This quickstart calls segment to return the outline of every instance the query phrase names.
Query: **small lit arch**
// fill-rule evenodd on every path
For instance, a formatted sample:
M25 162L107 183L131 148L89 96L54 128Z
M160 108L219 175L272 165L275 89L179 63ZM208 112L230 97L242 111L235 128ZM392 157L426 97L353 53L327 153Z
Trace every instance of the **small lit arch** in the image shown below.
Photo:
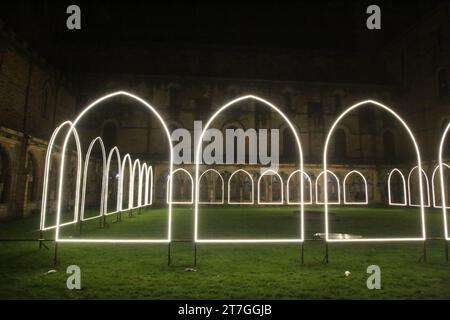
M322 170L316 178L315 185L315 190L316 204L324 204L327 202L330 204L340 204L341 202L341 195L340 184L338 176L333 172L329 170L326 172L331 174L331 175L334 179L336 183L337 189L337 200L333 202L328 202L328 198L326 200L327 194L324 193L324 202L320 201L320 197L318 193L319 189L319 182L322 175L324 175L324 180L323 181L325 182L323 187L325 191L326 186L329 182L325 180L327 174L324 174L324 170L323 172Z
M309 186L309 201L307 202L303 202L303 204L312 204L313 202L313 192L312 181L310 177L307 173L302 171L298 169L298 170L293 171L289 176L287 180L286 192L287 204L297 205L300 204L300 201L291 201L290 198L290 182L293 176L298 173L301 174L303 179L306 178L307 182Z
M258 179L257 184L257 200L258 204L267 205L280 205L284 203L283 195L284 197L283 181L282 177L275 171L271 169L268 169L263 172ZM280 200L275 202L269 202L261 201L260 196L261 179L266 176L275 176L279 178L280 184L281 189Z
M130 178L130 191L131 209L135 209L140 207L140 200L142 196L142 185L141 172L142 174L141 166L142 168L141 163L139 159L136 159L133 164L132 170L132 174ZM136 196L136 182L137 182L137 195L137 199ZM136 177L137 177L137 181L136 181Z
M199 189L200 189L201 183L203 176L205 176L206 173L211 172L215 173L220 179L221 183L221 200L220 202L216 201L207 201L209 202L203 201L199 201L199 204L224 204L224 192L225 194L224 185L224 180L222 176L217 170L213 169L207 169L207 170L203 172L200 176L198 181L199 185Z
M120 211L124 211L132 209L132 194L133 196L132 189L132 181L133 169L133 165L130 154L127 153L122 160L121 162L120 179L119 177L120 183ZM126 183L125 178L125 170L127 166L128 168L128 204L126 208L124 208L123 203L124 198L123 200L124 183Z
M105 196L104 205L104 216L120 212L121 210L121 199L120 201L121 195L121 156L119 150L117 146L114 146L110 151L108 155L106 166L106 178L105 189L104 198ZM109 177L111 166L111 162L115 154L117 160L118 172L114 178L118 180L116 200L116 211L108 212L109 188Z
M174 201L172 200L171 202L167 196L167 203L176 204L193 204L194 192L194 181L192 176L186 169L182 168L178 168L173 171L172 175L169 175L167 181L167 186L168 186L167 190L169 190L169 184L173 191L173 183L175 175L179 172L182 172L186 174L189 178L189 179L191 186L191 195L189 200L187 201Z
M238 204L243 205L249 205L254 204L254 181L252 175L247 171L243 169L238 169L231 174L228 180L228 185L227 183L228 189L228 204L234 205ZM231 201L231 197L230 192L231 181L234 175L235 175L240 172L242 172L246 175L247 175L251 182L251 191L250 195L251 197L251 201L245 202L239 202Z
M394 169L390 171L388 178L388 193L389 205L398 206L406 206L407 204L407 193L406 189L407 189L406 185L406 181L403 174L399 169L395 168ZM398 174L401 178L402 179L403 191L403 202L393 202L392 199L392 191L391 183L392 177L394 174Z
M148 195L148 189L149 187L148 182L149 184L147 173L147 165L148 164L144 163L141 165L141 169L139 173L139 189L141 193L140 194L138 200L138 206L141 207L147 205Z
M85 157L83 177L82 196L81 200L80 215L80 221L85 221L90 220L101 217L104 211L104 203L105 183L107 171L106 170L106 163L107 163L105 147L103 141L100 136L92 140L89 146ZM98 143L101 151L102 159L102 178L100 200L100 205L99 214L91 217L85 218L85 212L87 180L89 166L89 162L91 154L93 147Z
M367 181L363 174L360 171L356 170L352 170L346 174L343 180L343 192L344 204L355 205L368 204L368 188ZM365 200L363 201L349 201L347 200L346 187L346 183L347 179L352 175L357 175L361 177L364 183L364 190Z
M407 178L407 182L408 200L408 206L412 206L416 207L421 205L419 204L413 203L411 195L411 176L414 170L418 170L418 166L414 166L410 171ZM422 168L421 171L422 173L425 178L426 185L426 190L427 200L426 204L423 205L426 207L430 207L430 194L429 181L428 177L426 173Z
M439 165L437 165L433 171L432 176L431 182L432 192L431 191L432 195L433 207L436 208L442 208L442 205L437 204L436 197L435 178L437 172L439 168ZM450 169L450 165L443 163L443 166L447 168L448 169ZM443 193L442 191L440 195L445 194L445 189ZM450 207L447 207L448 210Z

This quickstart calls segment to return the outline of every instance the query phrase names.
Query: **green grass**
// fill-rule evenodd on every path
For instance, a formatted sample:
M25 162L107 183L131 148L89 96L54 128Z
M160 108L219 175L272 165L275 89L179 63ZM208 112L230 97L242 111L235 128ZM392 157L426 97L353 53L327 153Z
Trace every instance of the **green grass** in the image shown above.
M50 250L38 249L38 242L0 242L0 299L20 298L71 299L300 299L417 299L450 298L450 264L445 262L443 241L431 240L427 243L428 263L418 263L422 250L421 243L373 244L330 244L330 264L322 264L325 248L322 241L307 241L304 248L305 263L300 265L300 246L291 244L282 245L276 244L253 245L233 244L202 244L197 247L198 258L196 272L185 271L185 267L192 267L194 251L192 243L178 242L171 244L172 266L167 265L168 245L119 244L59 244L59 263L54 274L46 274L53 266L53 242L46 242ZM296 207L215 207L201 207L200 236L207 238L293 238L298 236L299 228L298 218L293 212ZM420 229L419 210L414 208L382 208L336 207L329 210L336 214L336 220L330 223L330 232L343 232L363 235L367 237L418 236ZM125 213L121 222L116 222L115 214L108 217L108 227L99 229L97 220L88 221L83 227L81 236L73 225L62 228L62 236L87 239L110 238L128 239L132 238L151 239L166 237L167 221L164 209L148 209L129 217ZM38 239L39 216L0 224L0 239ZM193 216L191 207L174 208L173 225L174 240L192 240ZM440 210L428 209L427 214L427 232L430 237L442 237L442 219ZM82 273L82 290L71 291L66 288L66 267L73 264L80 266ZM382 290L370 290L366 289L367 267L372 264L380 265L382 273ZM323 220L308 220L305 225L306 238L311 238L315 232L323 232ZM322 207L313 207L307 210L321 211ZM45 237L50 239L54 232L46 232ZM351 276L344 277L345 270L351 271Z

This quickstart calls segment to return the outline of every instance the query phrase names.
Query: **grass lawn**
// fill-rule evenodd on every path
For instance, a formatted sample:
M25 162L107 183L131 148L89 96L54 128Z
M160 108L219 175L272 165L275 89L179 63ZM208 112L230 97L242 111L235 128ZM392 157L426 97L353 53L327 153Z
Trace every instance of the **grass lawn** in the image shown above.
M167 265L168 245L149 244L59 244L59 262L56 273L47 274L48 270L53 269L53 242L46 243L50 250L38 249L38 242L24 241L0 242L0 299L42 298L47 299L334 299L417 299L450 298L450 265L444 259L444 244L442 240L429 240L427 244L428 263L418 263L422 250L422 243L400 243L330 244L330 264L323 264L325 248L323 241L306 241L304 249L305 263L300 265L300 245L296 244L201 244L197 246L198 260L194 272L185 270L193 265L194 247L191 242L176 242L171 245L172 265ZM201 207L199 233L201 238L253 238L296 238L299 234L299 219L293 212L297 207ZM367 237L413 237L421 235L418 208L369 208L340 206L329 209L337 218L330 223L330 231L357 234ZM166 237L167 220L164 209L146 209L130 217L125 213L121 222L116 222L116 216L108 216L108 226L100 230L98 220L86 222L80 235L74 225L62 228L62 237L93 239L106 238L131 239L141 238L153 239ZM38 239L39 217L34 216L23 220L0 223L0 239ZM193 216L191 207L174 208L173 223L173 238L177 240L192 240ZM441 210L427 209L427 231L429 237L443 237ZM82 290L67 290L66 285L66 267L73 264L81 268ZM374 264L381 268L382 290L368 290L366 286L367 267ZM308 219L305 223L306 238L311 238L314 233L323 231L324 225L321 219ZM322 206L306 206L307 210L321 212ZM44 237L53 238L53 231L48 231ZM343 275L346 269L352 273L348 278Z

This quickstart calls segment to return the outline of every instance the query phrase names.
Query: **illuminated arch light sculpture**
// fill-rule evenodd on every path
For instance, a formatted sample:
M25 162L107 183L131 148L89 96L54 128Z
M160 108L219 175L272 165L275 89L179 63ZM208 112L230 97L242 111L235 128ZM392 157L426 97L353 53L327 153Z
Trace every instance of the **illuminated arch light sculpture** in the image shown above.
M360 171L356 170L352 170L346 174L343 180L343 188L344 200L344 204L349 205L367 205L368 203L368 188L367 181L363 174ZM365 200L363 201L347 201L346 186L346 182L349 176L351 176L352 175L359 175L362 179L364 183L364 190Z
M182 168L177 168L177 169L173 171L172 175L169 175L167 181L167 190L169 190L169 185L171 185L171 189L173 190L173 178L177 172L182 172L186 174L189 178L189 179L191 186L191 193L190 200L186 201L173 201L169 200L168 193L166 199L167 203L176 204L183 204L181 205L188 204L193 204L194 194L194 181L192 176L186 169Z
M414 170L418 169L417 165L410 170L410 171L407 178L408 198L408 202L409 206L418 207L421 205L413 203L411 195L411 174L412 174ZM423 205L426 207L430 207L430 198L429 181L426 173L422 168L421 171L424 177L425 177L426 187L427 202Z
M121 162L120 181L120 210L121 212L129 210L133 209L132 208L132 200L133 202L132 195L133 195L132 191L133 187L132 186L133 164L130 154L126 154L123 158ZM128 196L127 200L128 204L127 203L125 208L124 206L124 184L128 184ZM125 171L127 167L128 169L128 181L125 181Z
M122 182L121 177L121 159L120 152L116 146L110 150L107 160L106 169L106 173L105 194L104 207L104 211L103 215L105 216L117 213L121 211L121 200L120 202L121 194L121 186ZM117 178L118 180L116 204L116 210L114 211L108 212L109 179L110 168L112 159L115 154L118 166L118 171Z
M445 192L444 173L444 164L442 158L442 154L444 147L445 141L450 128L450 123L449 123L444 131L444 132L441 139L439 147L438 160L439 161L438 165L439 165L441 193L442 204L442 208L444 227L444 233L446 241L450 240L448 229L447 207L446 200Z
M145 163L141 166L140 179L140 189L143 189L141 194L139 198L139 207L141 207L148 206L152 204L153 192L153 171L152 166L149 165Z
M58 126L53 132L48 145L45 162L41 208L40 227L40 232L57 228L57 226L61 227L77 223L79 219L79 206L81 178L82 163L81 146L79 136L75 128L72 129L72 121L65 121ZM66 143L73 132L73 134L76 143L77 155L77 170L76 191L75 195L74 218L72 221L61 223L57 217L55 225L47 226L45 225L47 212L47 200L49 184L49 177L51 165L51 159L55 141L63 127L69 127L68 136L66 136ZM61 161L61 166L63 165Z
M141 200L142 196L142 172L141 167L142 167L139 159L136 159L133 164L132 173L131 177L130 178L130 191L131 209L136 209L140 207ZM137 199L135 199L135 194L137 191ZM135 190L136 185L136 181L137 183L137 189L139 190ZM137 181L136 180L137 177Z
M284 198L283 199L284 192L283 185L283 181L282 177L275 171L270 169L263 172L258 179L257 184L257 200L258 204L263 205L279 205L283 204ZM260 196L260 189L261 179L266 176L271 176L269 177L277 176L280 182L281 192L280 197L280 201L271 202L261 201ZM272 195L273 193L273 188L272 190Z
M408 133L413 143L417 158L417 162L419 170L418 172L420 195L421 221L421 237L407 237L385 238L371 238L333 239L329 237L328 200L328 187L325 182L324 188L325 194L324 198L325 224L325 235L327 243L332 242L392 242L401 241L405 242L410 241L426 241L425 214L423 193L421 158L419 148L415 138L405 121L390 108L378 102L371 100L366 100L355 104L346 109L335 121L329 131L325 142L323 158L324 170L324 181L327 181L327 154L329 142L334 130L339 123L348 113L361 106L369 103L381 108L391 114L401 123Z
M198 210L199 202L199 185L197 182L195 189L195 198L194 213L195 217L194 226L194 242L197 243L302 243L304 240L304 222L303 224L304 217L303 194L303 179L301 179L301 199L299 207L300 207L300 234L298 238L282 239L200 239L198 235L199 223L199 214ZM302 149L299 137L293 125L280 109L266 100L253 95L247 95L235 99L225 104L215 112L207 122L198 140L195 151L196 152L195 161L196 168L195 173L195 181L198 181L199 175L200 156L201 156L202 143L205 132L207 131L211 124L221 112L227 109L237 103L248 99L252 99L260 102L276 111L288 124L294 134L299 151L300 170L303 171L303 156ZM228 202L230 199L229 188L228 190ZM228 184L229 186L230 179L229 178Z
M165 131L170 150L170 165L169 174L172 174L173 168L173 149L170 132L166 124L160 115L149 103L137 96L124 91L119 91L104 96L98 99L86 107L71 124L69 121L70 129L66 136L62 149L62 156L59 177L59 181L57 201L57 211L55 233L55 242L88 243L170 243L172 234L171 226L172 222L172 207L169 200L168 211L168 222L167 237L163 239L74 239L60 238L60 228L62 194L62 190L64 183L64 167L65 153L68 141L73 132L75 132L77 123L90 110L103 101L118 96L127 96L139 102L144 106L148 108L151 113L157 117L164 130ZM81 175L81 164L79 160L77 175L77 193L79 193L79 186L78 186ZM169 190L169 198L171 201L172 195L172 189L170 185ZM75 205L76 212L77 212L79 204L76 200ZM49 149L53 148L54 140L49 146ZM48 181L48 172L46 178ZM126 166L124 163L122 167Z
M433 207L436 208L442 208L442 205L439 205L436 200L435 176L439 167L439 165L437 165L434 170L433 170L431 183L432 187L432 193ZM446 169L450 169L450 165L443 163L443 166L448 168ZM447 209L449 209L450 207L447 206ZM439 184L441 183L439 182L438 182ZM445 189L444 192L445 194ZM444 184L445 186L445 183Z
M212 172L214 173L220 178L221 182L221 201L199 201L199 204L224 204L224 180L222 176L217 170L213 169L207 169L207 170L203 172L200 176L198 181L199 187L200 188L201 186L201 182L203 177L206 177L205 173Z
M291 201L290 198L290 182L293 176L298 173L300 174L303 173L301 178L302 180L304 176L308 182L309 186L309 192L310 200L307 202L303 202L303 204L312 204L313 202L313 192L312 183L311 179L307 173L302 171L298 169L298 170L293 171L289 176L287 180L287 187L286 192L287 204L297 205L302 203L299 202L301 201Z
M247 171L243 169L238 169L231 174L228 180L228 185L227 183L228 189L228 193L227 191L228 199L228 204L233 205L250 205L254 204L254 181L252 175ZM248 176L251 182L251 191L250 196L251 194L251 200L249 201L238 202L236 201L231 201L231 196L230 192L231 186L231 180L235 174L240 173L238 172L242 172Z
M388 195L389 205L398 206L407 206L407 192L406 181L403 174L399 169L395 168L389 173L388 180ZM403 202L393 202L392 199L391 186L391 182L392 176L397 173L400 176L402 180L403 190Z
M327 202L330 204L340 204L341 202L341 195L340 184L339 179L335 173L329 170L326 171L330 173L336 182L337 190L337 200L332 202ZM323 174L324 176L324 171L323 171L321 172L320 172L316 179L315 184L315 190L316 204L325 204L325 200L324 202L320 201L320 198L318 193L319 187L319 180ZM324 201L325 199L325 192L324 194Z

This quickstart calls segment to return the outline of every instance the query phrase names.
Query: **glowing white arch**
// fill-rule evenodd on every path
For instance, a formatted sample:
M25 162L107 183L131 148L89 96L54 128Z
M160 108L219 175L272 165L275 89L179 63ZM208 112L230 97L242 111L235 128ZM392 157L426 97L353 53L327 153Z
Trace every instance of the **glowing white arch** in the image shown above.
M397 119L405 128L413 142L417 157L417 161L419 169L418 177L419 177L420 196L421 218L421 228L422 233L421 237L415 237L383 238L372 238L350 239L330 239L329 236L328 211L328 187L326 183L324 187L325 195L324 199L325 201L324 207L325 215L325 233L327 242L375 242L398 241L422 241L426 240L425 215L425 211L424 206L422 177L420 173L422 169L421 164L421 158L419 148L415 138L405 121L390 108L380 103L373 100L366 100L355 104L346 109L335 121L329 131L325 142L323 158L324 168L324 181L327 181L327 153L330 140L335 128L339 123L348 113L361 106L369 103L377 106L387 111Z
M406 181L403 174L399 169L395 168L389 173L388 180L388 193L389 205L400 206L407 206L407 193L406 189L407 189L406 185ZM392 202L391 187L391 179L392 175L396 172L398 172L398 173L402 179L403 187L403 191L404 197L403 195L404 200L402 203L398 202Z
M411 194L411 185L410 181L411 175L414 170L418 168L419 167L415 166L410 171L407 178L407 184L408 198L408 202L409 206L413 206L416 207L420 206L420 205L412 203ZM429 181L426 172L422 169L420 170L422 171L424 178L425 176L427 195L427 203L423 205L426 207L430 207L430 194Z
M356 170L352 170L346 174L343 180L343 188L344 200L344 204L355 205L369 204L368 203L368 188L367 181L363 174L360 171ZM346 188L346 181L348 177L353 174L356 174L360 176L363 180L364 181L365 193L365 200L361 202L362 201L347 201Z
M148 172L146 163L141 164L141 169L139 173L139 188L140 192L138 200L138 206L141 207L147 205L148 191L149 185L148 176L147 172ZM143 187L144 189L142 193L142 191Z
M83 176L83 185L81 203L80 221L85 221L90 220L101 217L104 211L104 201L105 183L107 171L106 170L106 153L103 141L100 136L91 141L86 154L85 161ZM87 181L87 177L90 157L92 149L97 142L99 143L101 149L102 157L102 183L100 201L100 207L99 214L95 216L86 218L84 217L85 209L85 202Z
M101 102L116 96L127 96L139 102L146 107L156 116L163 127L167 137L170 148L170 174L173 172L173 149L171 137L168 127L160 115L149 103L137 96L124 91L118 91L104 96L96 100L85 108L76 118L71 125L71 129L65 139L62 150L62 156L59 180L57 212L57 221L55 230L55 242L64 242L107 243L171 243L172 206L169 204L168 210L168 222L167 237L164 239L131 239L127 240L119 239L98 239L94 240L90 239L60 239L60 221L62 201L62 187L64 184L64 174L65 172L64 167L65 153L68 141L72 132L81 118L90 110ZM170 186L169 194L171 199L172 190ZM77 179L79 179L80 174L78 172ZM78 206L77 202L74 206Z
M148 189L146 189L146 193L145 204L148 205L152 205L153 203L153 180L154 178L153 173L153 169L151 165L149 165L147 169L146 176L146 180L147 180L146 184L148 187Z
M327 202L327 199L325 199L325 195L328 195L324 193L324 202L322 202L319 200L320 198L318 194L318 186L319 180L322 175L324 175L324 171L320 172L316 179L315 184L315 190L316 204L325 204L325 202L326 202L330 204L340 204L341 202L341 196L340 183L339 179L335 173L330 170L326 170L333 176L335 180L337 185L337 189L338 193L337 192L338 197L337 201L331 202Z
M433 207L436 208L442 208L442 206L437 204L436 202L436 198L435 181L435 177L436 173L439 168L439 165L437 165L433 171L432 176L431 183L432 189L432 193ZM443 163L443 166L448 167L446 168L450 169L450 165ZM450 207L447 207L448 210Z
M132 162L130 154L127 153L124 157L121 162L120 181L120 211L126 211L132 209L132 184L133 166L133 162ZM125 178L125 169L128 164L128 171L129 175L128 182L128 205L125 209L123 206L123 197L124 183L126 183Z
M281 176L275 171L271 169L268 169L262 173L258 179L257 184L257 200L258 204L267 205L279 205L283 204L284 199L283 197L284 193L283 184L283 180ZM265 202L260 200L260 187L261 179L265 176L269 175L270 172L272 174L270 175L275 175L279 178L281 187L281 197L280 201L274 202Z
M313 192L312 181L308 174L305 172L300 171L302 170L297 169L290 174L287 180L287 190L286 188L287 196L286 194L287 200L287 204L292 204L296 205L300 204L300 202L296 202L290 201L290 181L294 174L299 173L303 173L301 178L302 180L304 175L305 176L309 184L309 189L310 199L308 202L304 202L304 204L312 204L313 202Z
M200 189L201 180L204 175L208 172L214 172L220 177L221 183L221 187L222 191L221 195L221 200L220 202L214 201L205 202L199 201L199 204L224 204L224 184L224 180L222 176L217 170L213 169L207 169L207 170L203 172L200 176L198 181L199 187Z
M247 95L235 99L225 104L214 113L207 122L197 142L195 153L196 153L195 162L196 167L195 174L195 181L198 181L200 160L200 154L202 147L203 137L213 121L215 120L220 113L238 102L250 99L258 101L264 104L277 112L288 124L294 134L299 152L299 159L300 167L299 169L303 171L303 153L299 137L293 125L284 113L276 106L264 99L253 95ZM294 239L199 239L198 234L199 216L198 212L199 198L199 187L196 183L195 194L195 198L194 215L195 219L194 224L194 241L200 243L270 243L303 242L304 238L304 224L303 222L304 218L303 195L303 179L301 179L301 193L300 216L300 238Z
M227 195L228 195L227 200L228 198L228 204L235 205L249 205L254 204L254 183L253 178L249 172L243 169L239 169L235 171L230 175L230 176L227 183L228 190ZM251 182L251 201L247 202L237 202L231 201L230 192L230 190L231 180L234 175L238 173L239 172L243 172L250 178Z
M117 213L121 211L121 199L120 201L121 195L121 156L119 150L117 146L114 146L110 151L108 155L106 169L106 177L105 190L104 211L103 215L109 215ZM116 155L118 166L118 184L117 191L116 210L111 212L108 212L108 203L109 177L110 167L113 155Z
M142 189L141 168L141 164L139 159L137 159L133 162L132 175L130 178L130 191L131 209L136 209L140 207L139 203L142 195ZM135 193L135 184L136 174L137 172L138 186L138 192L137 202L136 204L134 199Z
M192 176L186 169L182 168L176 168L178 169L174 170L172 176L168 176L167 182L167 186L172 185L173 180L172 177L179 171L183 172L187 174L191 183L191 196L189 201L172 201L171 204L193 204L194 194L194 181ZM166 200L168 204L170 200L169 199L167 195ZM172 188L173 191L173 186L171 186Z
M444 225L444 231L445 239L450 241L448 229L447 208L446 199L444 191L445 191L444 176L444 165L442 159L442 154L446 137L449 131L450 127L450 123L449 123L444 131L443 135L442 135L439 147L438 160L439 160L440 180L441 189L442 209Z
M73 125L71 121L65 121L58 126L53 132L49 142L46 154L45 166L44 171L44 176L42 196L41 209L40 230L43 231L53 229L57 229L57 226L64 226L72 224L77 223L79 218L78 206L79 202L80 194L81 176L82 164L81 145L78 133L75 129L71 129ZM52 153L55 141L62 128L67 127L65 126L69 126L68 136L66 136L67 142L72 131L76 142L77 154L77 170L76 191L75 198L74 217L73 221L66 222L61 224L57 216L55 225L50 226L46 227L45 224L46 216L47 212L46 211L47 199L49 183L49 177L51 165L51 161ZM63 157L61 161L65 160ZM58 217L58 211L57 214Z

